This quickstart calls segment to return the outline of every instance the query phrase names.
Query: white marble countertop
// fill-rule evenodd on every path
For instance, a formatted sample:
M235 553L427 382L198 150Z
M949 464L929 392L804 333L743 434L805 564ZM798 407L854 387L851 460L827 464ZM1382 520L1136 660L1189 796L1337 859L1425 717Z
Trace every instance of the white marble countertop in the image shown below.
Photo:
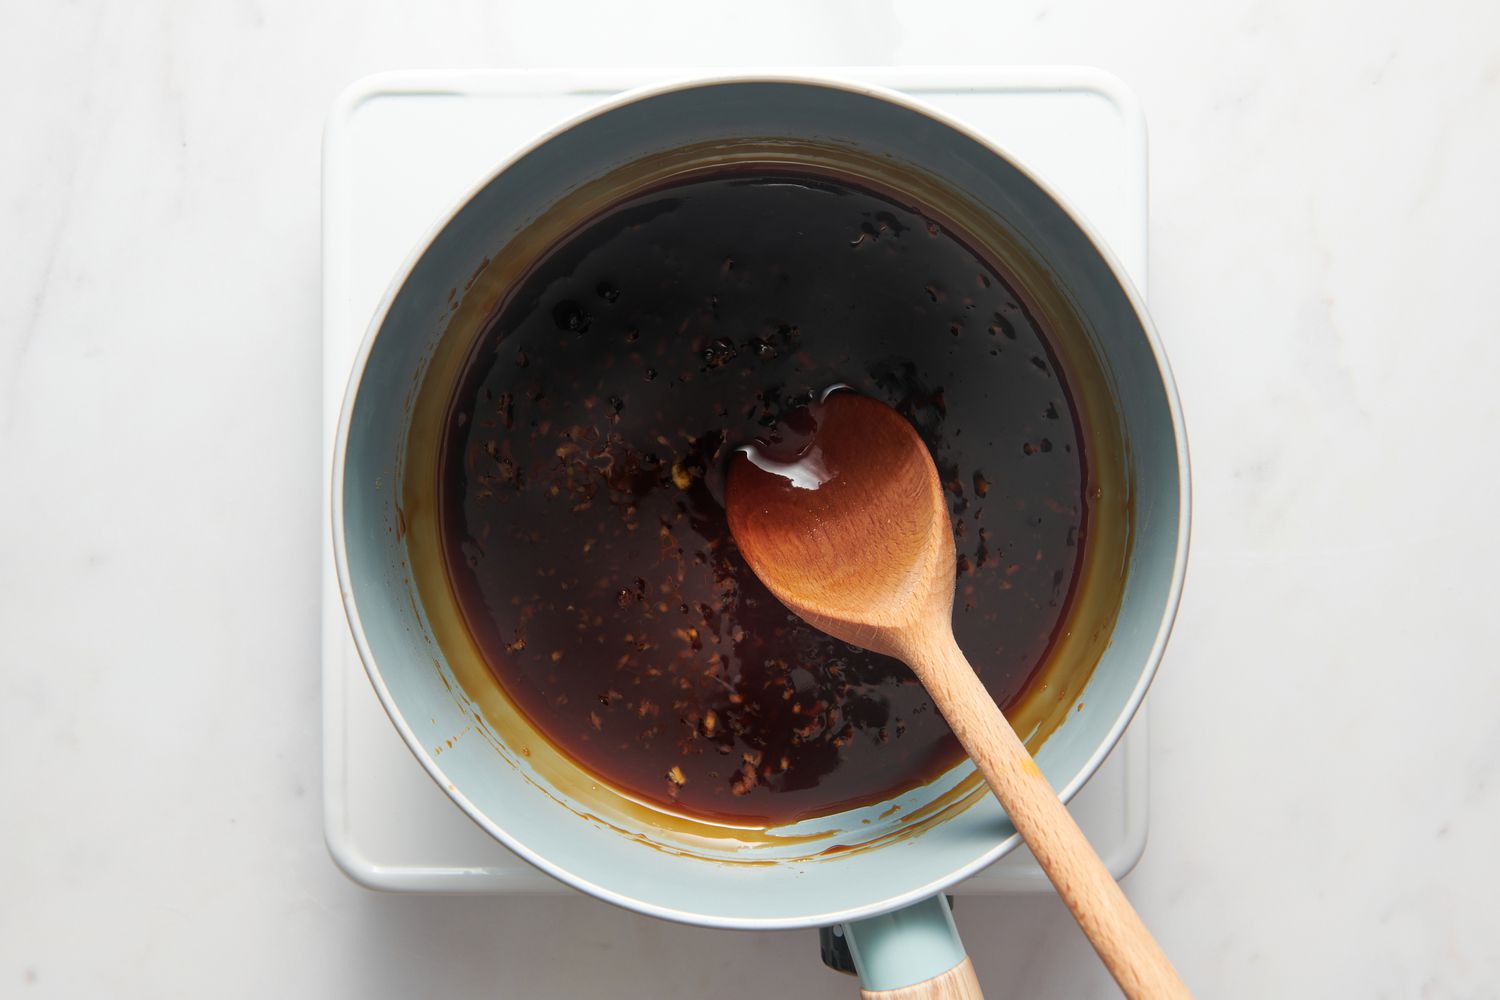
M1197 519L1187 596L1153 701L1151 845L1125 887L1200 996L1492 997L1500 987L1497 842L1500 838L1500 615L1496 614L1500 289L1500 8L1488 3L1366 4L975 4L673 4L649 22L619 4L142 3L8 5L0 48L0 638L0 996L852 997L853 983L822 970L809 933L751 935L683 928L630 915L582 898L385 897L356 888L333 867L321 840L318 745L318 166L320 127L334 94L356 76L389 68L557 65L1088 63L1115 72L1142 97L1152 132L1151 302L1178 374L1194 452ZM1056 900L1024 897L963 900L957 918L991 996L1112 996L1111 984Z

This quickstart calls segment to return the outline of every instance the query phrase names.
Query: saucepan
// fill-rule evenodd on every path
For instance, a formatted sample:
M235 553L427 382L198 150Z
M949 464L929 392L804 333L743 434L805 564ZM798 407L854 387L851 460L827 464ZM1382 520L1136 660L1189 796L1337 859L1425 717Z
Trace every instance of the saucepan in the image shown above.
M434 447L443 393L486 320L530 261L596 210L645 185L706 163L811 163L870 178L957 218L1011 272L1031 308L1047 318L1094 414L1106 414L1101 496L1121 527L1102 544L1103 606L1090 627L1072 629L1064 680L1048 699L1053 722L1028 726L1037 763L1065 800L1077 792L1113 748L1140 704L1163 653L1182 586L1188 540L1189 480L1183 424L1168 367L1141 298L1101 240L1036 177L962 124L897 93L832 79L765 76L690 80L620 96L546 134L479 184L434 230L393 282L374 318L350 378L336 442L332 512L338 574L351 631L372 683L398 732L433 779L479 827L541 871L600 899L647 915L704 926L750 930L838 927L866 991L905 991L965 961L944 892L1018 846L1017 835L968 762L891 800L775 829L731 828L663 812L608 788L547 743L485 674L448 598L435 543Z

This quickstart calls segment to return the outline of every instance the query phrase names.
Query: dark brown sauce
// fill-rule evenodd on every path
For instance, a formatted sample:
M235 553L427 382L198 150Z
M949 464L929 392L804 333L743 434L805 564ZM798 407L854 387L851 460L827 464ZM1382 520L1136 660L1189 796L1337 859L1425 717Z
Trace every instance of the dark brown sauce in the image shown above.
M709 819L779 823L870 802L931 779L963 754L907 667L829 638L787 612L745 566L727 529L722 503L725 467L736 446L775 431L779 422L835 382L885 402L910 419L933 453L953 514L957 555L956 636L1002 707L1022 694L1064 624L1083 547L1085 478L1081 429L1044 336L1001 275L954 233L890 198L829 178L744 170L699 177L623 201L550 250L507 297L476 348L448 412L440 473L440 529L449 578L467 625L506 694L556 746L611 785L651 802Z

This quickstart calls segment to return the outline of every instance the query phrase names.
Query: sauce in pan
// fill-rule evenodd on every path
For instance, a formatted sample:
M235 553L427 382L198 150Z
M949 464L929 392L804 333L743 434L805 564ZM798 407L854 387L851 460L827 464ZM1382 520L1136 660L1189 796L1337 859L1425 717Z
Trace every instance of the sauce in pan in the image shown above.
M725 467L737 446L797 432L780 422L839 382L889 404L910 419L932 451L946 487L958 553L954 632L1000 706L1024 693L1065 624L1086 544L1084 434L1046 338L1003 275L948 229L888 197L830 177L739 168L698 175L622 201L553 247L507 295L472 355L447 412L440 470L440 530L448 577L465 621L500 686L544 735L580 765L627 794L694 816L722 821L784 822L870 802L936 777L963 753L907 667L825 636L785 610L746 567L728 530L722 503Z

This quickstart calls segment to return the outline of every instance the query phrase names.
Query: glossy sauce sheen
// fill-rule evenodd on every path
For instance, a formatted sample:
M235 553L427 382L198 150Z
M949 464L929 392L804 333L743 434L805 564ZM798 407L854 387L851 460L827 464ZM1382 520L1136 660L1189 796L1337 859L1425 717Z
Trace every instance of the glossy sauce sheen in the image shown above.
M867 803L931 779L960 760L962 752L907 667L823 635L786 611L746 567L728 531L723 506L724 471L737 446L793 432L779 423L835 383L885 402L910 419L933 454L953 516L957 554L956 637L1003 708L1024 690L1063 624L1081 558L1086 483L1081 428L1042 334L999 273L921 211L842 181L789 174L721 172L638 196L616 206L551 250L509 296L479 343L449 410L440 476L441 530L449 577L467 625L507 694L552 742L607 783L643 799L702 818L777 823Z

